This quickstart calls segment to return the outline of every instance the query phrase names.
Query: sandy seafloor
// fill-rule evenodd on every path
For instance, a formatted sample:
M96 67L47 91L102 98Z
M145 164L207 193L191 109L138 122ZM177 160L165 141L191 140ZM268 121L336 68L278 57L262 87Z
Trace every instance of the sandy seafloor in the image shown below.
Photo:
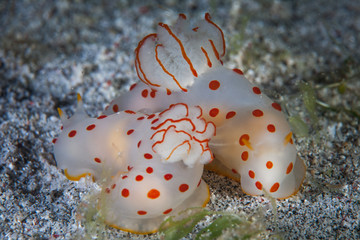
M159 235L134 235L101 225L95 228L90 219L84 219L81 214L86 204L84 200L96 187L89 181L72 182L66 179L61 170L57 169L53 153L52 139L59 134L61 123L55 108L60 107L68 114L73 114L76 104L76 92L82 95L87 112L93 117L99 115L104 107L116 96L127 90L130 84L138 81L134 68L134 49L143 36L155 31L157 22L174 23L178 13L185 13L192 21L203 18L205 12L211 12L213 21L224 30L227 43L227 53L223 63L230 68L236 67L242 69L249 80L260 85L264 92L280 103L288 116L299 119L307 126L308 130L295 131L296 143L299 156L303 158L307 167L306 179L298 194L288 199L276 201L278 213L274 216L270 201L263 197L253 197L243 194L237 182L208 171L204 171L204 180L210 185L211 195L209 209L253 216L264 223L265 231L259 238L310 239L360 239L360 150L359 146L360 78L360 1L315 1L311 0L297 1L181 1L88 1L10 0L0 2L0 239L77 239L84 237L115 239L159 239ZM187 238L192 239L197 231L211 222L211 218L206 218Z

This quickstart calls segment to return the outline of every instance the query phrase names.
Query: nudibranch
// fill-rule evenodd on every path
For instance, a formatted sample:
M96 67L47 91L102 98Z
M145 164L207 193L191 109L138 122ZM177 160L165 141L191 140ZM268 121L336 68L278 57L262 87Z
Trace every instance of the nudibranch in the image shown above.
M164 110L171 104L184 103L190 106L201 106L205 120L213 122L216 126L217 135L210 139L209 145L219 163L211 167L221 172L229 174L240 180L242 190L246 193L252 195L260 195L265 192L276 198L286 198L296 193L300 187L305 175L305 166L302 160L298 157L293 141L292 132L279 104L273 101L265 95L259 87L252 84L245 78L241 70L225 68L221 59L225 54L225 43L223 31L211 20L210 14L206 13L204 19L191 26L185 15L181 14L173 27L159 22L157 33L151 34L140 41L135 51L136 57L135 65L138 76L141 82L131 86L129 91L113 101L106 109L105 114L111 114L123 109L130 109L143 112L158 112Z
M203 110L197 106L190 107L182 103L174 104L159 113L146 114L127 110L117 112L111 115L102 115L96 118L89 118L82 107L82 100L78 95L78 107L76 113L68 120L60 109L59 111L63 125L63 129L59 137L54 140L54 152L58 167L64 169L67 178L71 180L78 180L85 175L91 175L95 181L99 179L107 179L104 196L100 201L100 207L103 211L105 220L109 225L129 232L145 234L155 232L165 217L188 208L205 206L209 200L209 190L207 184L201 180L204 164L211 162L213 157L208 145L209 140L215 133L215 125L202 117Z

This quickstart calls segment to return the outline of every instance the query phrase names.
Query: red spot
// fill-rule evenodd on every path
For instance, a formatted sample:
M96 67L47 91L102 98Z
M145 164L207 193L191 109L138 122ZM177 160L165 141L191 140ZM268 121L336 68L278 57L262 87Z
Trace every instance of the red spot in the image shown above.
M281 107L280 104L274 102L273 104L272 102L272 107L277 110L280 111L281 111Z
M116 184L113 184L111 187L113 190L116 186Z
M129 166L127 167L128 171L130 171L134 168Z
M186 19L186 15L182 13L180 13L179 15L179 19L180 18Z
M226 119L230 119L234 117L236 114L236 112L232 111L228 112L226 115Z
M286 174L288 174L292 171L293 167L293 163L291 162L288 166L286 172Z
M213 108L209 111L209 115L212 117L216 117L218 115L219 111L219 109L217 108Z
M190 187L186 184L181 184L179 187L179 191L182 192L186 192L189 188Z
M217 90L220 86L220 85L219 81L215 80L212 80L211 82L210 80L209 87L211 90Z
M75 136L77 132L75 131L77 130L73 130L69 132L68 136L71 138Z
M135 178L136 181L142 181L143 180L143 176L141 175L137 175Z
M267 127L267 130L270 132L275 132L275 126L273 124L269 124Z
M255 184L256 187L260 190L262 190L262 185L258 180Z
M243 72L239 69L235 69L237 68L233 69L233 71L241 75L243 75Z
M98 119L103 119L107 117L107 115L102 115L98 117L96 118Z
M258 117L259 117L263 116L263 112L261 110L257 109L252 112L253 116Z
M162 213L164 214L167 214L171 212L173 209L171 208L166 210Z
M138 149L139 148L141 144L141 140L140 140L137 145Z
M256 94L261 94L261 90L257 87L253 87L253 92Z
M144 89L141 94L142 96L142 97L146 98L148 95L148 90L146 89Z
M86 130L90 131L94 129L95 128L95 124L91 124L90 126L89 124L86 128Z
M128 129L127 135L131 135L134 131L134 129L130 129L129 131Z
M160 196L160 192L159 191L155 189L151 189L148 193L148 195L147 193L148 198L153 199L155 199L159 197Z
M137 84L135 83L130 86L130 91L131 91L135 88Z
M199 183L198 181L197 187L199 187L201 183L202 179L200 177Z
M245 145L244 139L246 142L250 142L249 141L250 138L248 134L244 134L240 137L239 142L241 146L243 146Z
M251 169L248 173L250 178L254 179L255 178L255 174Z
M151 93L150 91L150 96L153 98L155 98L156 94L156 90L152 89Z
M266 166L269 170L270 169L273 167L273 163L270 161L269 160L266 164Z
M232 172L235 174L239 173L234 169L232 169Z
M173 178L173 175L171 174L165 174L164 177L165 180L167 181Z
M152 114L148 116L147 119L152 119L155 115L156 114Z
M152 167L148 167L146 170L147 173L150 174L153 172L153 168Z
M119 111L119 108L117 104L115 104L115 106L114 104L112 108L115 113Z
M243 161L247 161L248 159L248 153L249 152L245 151L241 154L241 157Z
M153 157L151 154L147 153L145 153L144 156L144 158L148 159L152 159Z
M95 162L100 163L102 162L100 158L95 157L94 160Z
M61 126L60 129L63 130L63 126Z
M148 213L145 211L140 210L136 213L138 213L138 215L146 215Z
M271 187L270 192L276 192L279 188L280 184L277 182Z
M172 93L170 89L166 89L167 93L167 95L171 95Z
M142 120L146 117L143 116L138 118L136 119L138 120Z
M126 175L121 177L123 178L121 179L125 179L129 176Z
M106 187L105 192L109 194L110 193L110 189L108 187L107 189Z
M135 114L137 113L131 110L126 110L123 112L130 114Z
M122 196L126 198L126 197L130 196L128 195L130 194L128 189L124 188L121 193Z
M53 144L55 144L57 140L57 138L54 138L52 141Z
M152 124L156 123L159 119L157 119L159 118L155 119L150 123Z

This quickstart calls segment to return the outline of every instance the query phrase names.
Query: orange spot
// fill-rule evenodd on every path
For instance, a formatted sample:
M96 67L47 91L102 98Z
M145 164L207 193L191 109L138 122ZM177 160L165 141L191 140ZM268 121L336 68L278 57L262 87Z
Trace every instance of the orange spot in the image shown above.
M135 83L130 86L130 91L131 91L135 88L137 84Z
M172 179L173 175L171 174L165 174L164 177L165 180L167 181L171 179Z
M189 188L190 187L186 184L181 184L179 187L179 191L182 192L186 192Z
M172 210L172 208L168 209L163 212L163 214L167 214L171 212Z
M153 168L152 167L148 167L146 170L147 173L150 174L153 172Z
M71 138L75 136L77 132L75 131L77 130L73 130L69 132L68 136Z
M234 117L236 114L236 112L232 111L228 112L226 115L226 119L230 119Z
M129 190L125 188L124 188L121 193L122 196L125 197L125 198L129 196Z
M143 180L143 176L141 175L137 175L135 178L136 181L142 181Z
M96 157L94 159L95 162L100 163L102 162L101 159L100 159Z
M266 166L269 170L270 169L273 167L273 163L270 161L269 160L266 164Z
M150 91L150 96L153 98L155 98L156 94L156 90L152 89L151 93Z
M248 160L248 152L246 151L244 151L241 155L242 160L244 161Z
M243 72L239 69L235 69L237 68L233 69L233 71L241 75L243 75Z
M285 146L289 143L293 144L292 143L292 132L288 132L290 133L286 135L284 139L284 144Z
M275 103L272 103L272 107L277 110L280 111L281 111L281 106L277 103L273 102Z
M250 178L254 179L255 178L255 174L251 169L248 173Z
M261 110L257 109L252 112L253 116L258 117L259 117L263 116L263 112Z
M148 195L147 193L148 198L153 199L155 199L159 197L160 196L160 192L159 191L155 189L151 189L148 193Z
M210 80L209 87L211 90L217 90L220 86L220 85L219 81L215 80L212 80L211 82Z
M271 187L270 191L271 193L276 192L279 188L280 184L277 182Z
M112 108L115 113L119 111L119 108L117 104L115 104L115 106L114 104Z
M145 153L144 156L144 158L148 159L152 159L153 157L151 154L147 153Z
M140 210L136 213L138 213L138 215L146 215L148 213L146 211Z
M267 130L270 132L275 132L275 126L273 124L269 124L267 127Z
M148 95L148 90L146 89L144 89L141 94L142 96L142 97L146 98Z
M250 138L248 134L244 134L240 137L239 142L241 146L247 145L246 144L247 141L248 143Z
M258 180L255 184L256 187L260 190L262 190L262 185Z
M90 126L89 124L86 128L86 130L90 131L94 129L95 128L95 124L91 124Z
M127 133L127 135L131 135L134 131L134 129L130 129Z
M257 87L253 87L253 92L256 94L261 94L261 90Z
M212 117L216 117L218 115L219 111L219 109L217 108L213 108L209 111L209 115Z
M96 118L98 119L103 119L107 117L107 115L102 115L98 117Z
M292 171L293 167L293 163L291 162L288 166L286 172L286 174L288 174Z
M155 115L156 114L152 114L148 116L147 119L152 119Z
M185 20L186 19L186 15L182 13L180 13L179 16L179 18L183 18Z

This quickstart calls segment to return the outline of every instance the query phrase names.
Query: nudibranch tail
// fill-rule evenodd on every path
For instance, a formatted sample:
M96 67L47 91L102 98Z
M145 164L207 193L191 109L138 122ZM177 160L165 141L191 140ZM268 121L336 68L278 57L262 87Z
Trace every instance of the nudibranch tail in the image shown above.
M188 87L192 85L195 79L202 73L215 66L222 64L221 58L225 53L225 42L222 30L211 20L209 13L205 13L205 19L196 23L195 27L191 27L184 14L180 14L176 24L172 27L163 23L159 23L157 34L151 34L145 37L139 44L135 51L136 57L135 66L140 79L149 86L178 91L179 90L186 92Z

